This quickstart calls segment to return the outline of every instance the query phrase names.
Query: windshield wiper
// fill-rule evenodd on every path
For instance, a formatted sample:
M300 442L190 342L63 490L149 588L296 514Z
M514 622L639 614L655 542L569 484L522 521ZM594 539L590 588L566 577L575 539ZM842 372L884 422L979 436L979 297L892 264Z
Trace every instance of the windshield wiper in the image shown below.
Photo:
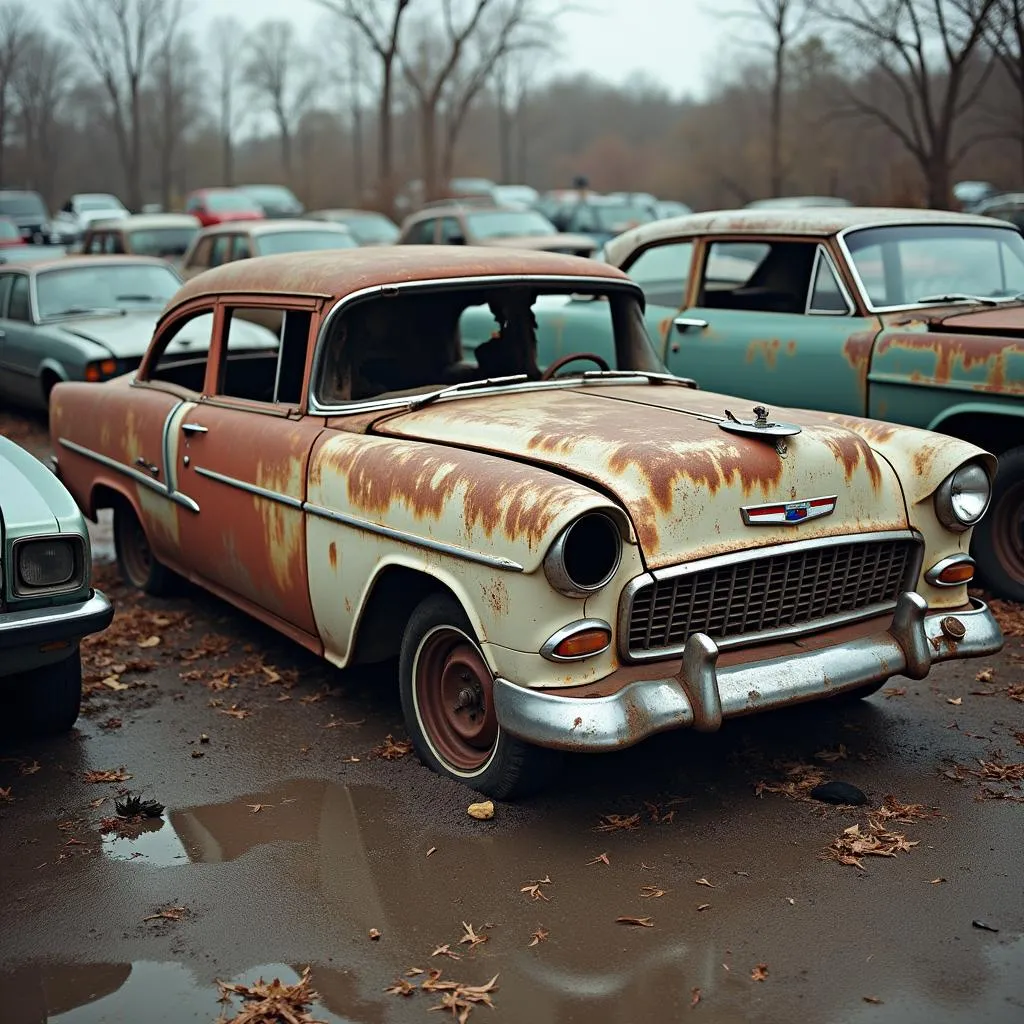
M409 409L417 409L435 402L443 398L459 394L465 391L503 384L518 383L528 380L528 375L524 373L508 376L489 378L459 383L411 400L409 404Z
M54 319L69 316L92 315L117 315L121 316L125 314L125 310L112 307L96 307L79 306L75 307L69 307L58 312L47 315L44 319Z
M165 301L160 297L147 294L125 294L116 296L116 301L120 302L125 301L134 301L143 302L147 301L154 302L160 302Z
M963 293L948 293L921 297L915 300L918 303L926 304L952 302L973 302L984 305L989 305L994 306L999 304L999 300L990 297L986 297Z

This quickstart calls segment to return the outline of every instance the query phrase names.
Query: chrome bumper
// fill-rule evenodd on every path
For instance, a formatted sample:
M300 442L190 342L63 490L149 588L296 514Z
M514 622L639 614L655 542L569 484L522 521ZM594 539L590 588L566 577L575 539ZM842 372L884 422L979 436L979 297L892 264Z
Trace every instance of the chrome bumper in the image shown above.
M536 745L558 749L600 751L627 747L655 733L690 726L701 731L717 731L725 718L826 697L901 675L921 680L936 662L996 653L1004 643L998 624L985 604L972 598L970 611L929 613L926 601L914 591L901 594L889 629L872 635L797 655L717 668L718 647L706 634L695 634L688 639L677 675L633 682L609 697L573 698L531 689L498 677L494 683L494 699L499 724L508 732Z
M80 639L84 636L105 630L112 620L115 611L109 600L99 591L93 591L92 596L84 601L71 604L55 605L29 610L11 611L0 614L0 650L18 647L32 647L47 643Z

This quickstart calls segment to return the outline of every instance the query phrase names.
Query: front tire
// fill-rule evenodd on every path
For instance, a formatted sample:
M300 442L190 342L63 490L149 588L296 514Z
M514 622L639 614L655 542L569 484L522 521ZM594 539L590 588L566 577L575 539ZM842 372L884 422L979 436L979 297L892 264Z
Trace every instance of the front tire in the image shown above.
M74 654L54 664L13 677L9 680L19 706L19 717L27 732L34 737L45 737L65 734L73 727L79 715L82 691L81 651L76 648Z
M493 678L461 606L449 595L432 595L420 603L411 616L403 638L399 664L401 701L407 729L420 761L439 774L460 781L484 795L506 800L538 791L553 777L560 757L557 752L532 746L500 730L493 704Z
M143 526L130 503L122 499L114 509L114 535L116 556L119 572L125 582L151 596L166 596L172 592L175 579L174 574L157 560L152 552Z
M975 529L972 540L972 552L977 562L981 579L997 597L1018 602L1024 601L1024 446L1009 450L1000 456L989 510Z

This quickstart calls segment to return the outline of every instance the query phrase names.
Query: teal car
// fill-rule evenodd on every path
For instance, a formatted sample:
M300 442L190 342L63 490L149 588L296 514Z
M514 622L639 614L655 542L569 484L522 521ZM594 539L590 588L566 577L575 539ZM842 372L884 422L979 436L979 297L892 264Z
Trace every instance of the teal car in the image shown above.
M0 696L16 705L16 721L22 730L39 736L69 731L78 717L82 688L80 641L84 636L104 630L113 618L113 607L103 594L90 588L91 552L85 520L71 496L50 469L7 438L0 437L0 686Z
M987 585L1001 597L1024 602L1024 238L1013 225L990 218L934 211L854 208L704 212L643 225L614 238L603 250L607 262L626 271L644 290L646 328L671 373L696 379L702 389L741 396L770 405L827 410L836 418L863 417L928 429L967 440L999 456L990 512L974 532L971 552ZM538 365L584 360L614 365L614 349L607 316L600 316L593 297L580 297L537 312ZM488 309L478 308L464 313L461 332L467 349L487 339L495 325Z

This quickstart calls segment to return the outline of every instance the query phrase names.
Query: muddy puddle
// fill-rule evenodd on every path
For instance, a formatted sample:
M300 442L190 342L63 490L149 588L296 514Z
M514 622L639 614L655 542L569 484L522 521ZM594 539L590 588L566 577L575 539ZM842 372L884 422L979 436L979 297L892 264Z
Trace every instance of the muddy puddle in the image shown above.
M801 1014L820 1021L1024 1020L1024 939L1000 920L1000 893L1020 902L1006 869L1014 840L994 838L989 856L966 865L943 854L943 823L906 827L921 844L911 855L871 865L866 874L819 859L825 841L857 817L851 810L808 817L797 835L779 829L780 822L807 808L778 800L756 822L735 813L729 821L698 800L651 809L639 804L637 827L599 833L596 819L545 816L520 829L499 818L454 829L444 816L410 812L409 796L384 788L299 779L219 803L169 808L136 839L105 838L94 856L74 858L65 875L75 906L46 914L46 929L95 930L108 962L89 963L89 945L75 964L23 955L0 972L3 1023L215 1020L217 979L295 978L307 963L320 998L314 1015L328 1021L432 1021L439 996L416 991L406 998L383 991L402 975L417 985L432 968L451 979L478 986L498 974L495 1020L617 1022L676 1019L696 1003L705 1021L778 1020ZM187 909L183 919L140 925L145 911L168 900ZM970 924L980 907L1000 931L982 932ZM484 1006L471 1019L492 1019Z

